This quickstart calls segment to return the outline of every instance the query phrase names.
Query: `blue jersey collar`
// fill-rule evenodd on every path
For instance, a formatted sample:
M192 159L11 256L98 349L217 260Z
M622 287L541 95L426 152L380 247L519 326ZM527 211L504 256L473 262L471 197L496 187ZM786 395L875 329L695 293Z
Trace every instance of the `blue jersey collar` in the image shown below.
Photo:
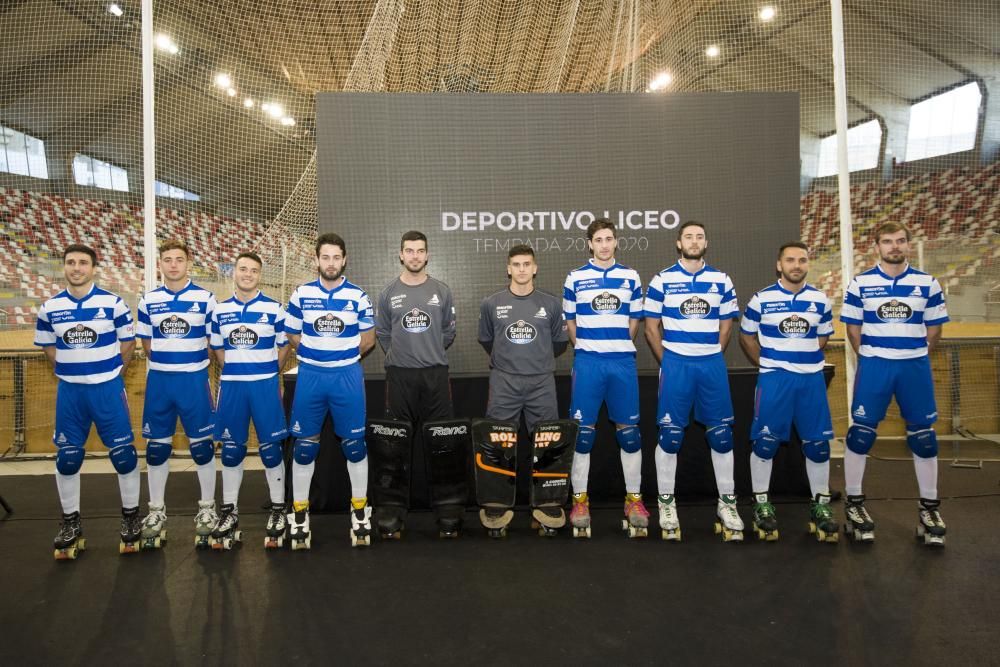
M677 261L675 265L679 271L688 276L695 277L706 271L710 267L704 259L702 259L702 265L700 269L693 273L688 272L684 267L680 260Z
M907 261L906 266L903 272L894 278L889 276L882 270L881 263L877 263L874 268L879 275L887 280L892 281L897 281L912 272L913 270Z
M324 287L321 280L317 278L315 284L318 288L329 296L334 294L344 287L346 284L346 276L342 275L339 279L340 283L333 288L328 290L328 289Z
M194 285L189 278L187 282L181 289L176 292L174 292L168 288L167 288L165 284L160 287L167 293L172 295L176 297L193 288Z
M261 299L263 295L259 289L255 296L247 302L243 302L240 300L235 292L234 293L232 298L234 302L240 305L245 306L251 305Z
M70 292L68 288L64 290L66 297L73 302L78 304L81 303L92 296L97 288L96 283L92 282L90 290L81 298L77 298Z

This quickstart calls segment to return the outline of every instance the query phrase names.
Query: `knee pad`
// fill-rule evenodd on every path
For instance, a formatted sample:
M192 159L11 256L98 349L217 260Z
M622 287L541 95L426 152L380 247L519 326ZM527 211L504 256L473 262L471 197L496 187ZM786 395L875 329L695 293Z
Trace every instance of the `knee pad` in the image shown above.
M56 468L59 473L63 475L73 475L79 472L84 460L85 452L84 447L70 446L64 446L57 449L56 460Z
M315 441L306 439L297 439L293 449L293 457L295 462L301 465L307 465L313 463L318 455L319 443Z
M678 453L681 447L684 436L684 429L676 426L668 425L664 425L659 427L658 444L661 449L667 453L672 454Z
M156 466L161 465L167 462L172 452L172 443L153 440L147 442L146 455L147 464Z
M281 443L272 442L261 444L259 448L259 455L264 466L269 469L274 468L282 463L284 456L283 449Z
M874 444L877 437L877 433L873 427L868 425L855 422L849 429L845 440L847 448L854 453L861 455L867 454Z
M804 456L809 460L816 463L824 463L829 461L830 457L830 450L829 441L825 440L807 440L802 443Z
M214 459L215 451L214 446L210 439L203 439L197 441L191 442L189 448L193 461L199 465L204 465L210 462Z
M110 459L115 470L120 474L128 474L137 468L138 459L136 449L131 443L127 445L122 445L111 448L110 453Z
M575 451L582 454L586 454L590 453L594 445L596 437L596 430L592 427L580 425L575 446Z
M224 443L221 449L221 461L223 466L230 467L235 467L241 464L246 456L247 450L246 445L233 443Z
M616 430L616 440L623 452L630 453L640 452L642 443L639 429L635 426L626 426L625 428Z
M706 438L711 449L719 453L727 453L732 451L734 446L732 431L729 425L725 424L709 428L706 432Z
M938 452L938 446L936 432L928 426L924 427L917 426L913 427L907 426L907 443L913 454L921 458L931 458L937 456Z
M341 447L345 457L349 462L356 463L364 460L367 454L367 448L364 438L346 439L341 441Z
M769 434L764 434L752 442L752 449L755 455L762 459L769 460L774 458L781 444L780 440Z

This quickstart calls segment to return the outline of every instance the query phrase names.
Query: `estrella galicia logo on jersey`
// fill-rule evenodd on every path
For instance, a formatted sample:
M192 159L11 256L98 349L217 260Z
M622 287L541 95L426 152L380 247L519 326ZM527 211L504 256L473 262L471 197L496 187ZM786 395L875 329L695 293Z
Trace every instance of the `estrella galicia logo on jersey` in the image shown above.
M190 324L185 320L174 314L173 314L161 321L158 328L161 334L164 338L183 338L190 332Z
M690 319L702 319L708 316L712 307L708 301L697 296L693 296L682 302L679 307L680 314L684 317Z
M431 325L431 318L429 314L417 308L414 308L403 315L401 319L401 323L404 330L410 333L421 333L429 329Z
M912 317L913 312L909 305L896 299L892 299L879 305L876 309L876 314L878 318L884 322L891 323L898 323L907 321Z
M515 344L528 344L534 341L538 334L537 329L530 323L523 320L519 320L506 327L505 331L505 335L508 340Z
M98 337L97 332L81 324L78 324L67 330L63 335L63 341L66 346L71 349L84 349L92 347L97 343Z
M346 327L344 321L337 317L332 313L327 313L319 318L313 323L313 328L317 335L328 337L335 337L341 335L344 331Z
M607 291L605 291L594 297L591 303L591 306L594 312L600 314L612 314L618 312L621 306L621 301L618 296Z
M794 314L789 317L782 320L778 326L779 332L784 336L790 338L802 338L808 335L810 328L809 322L804 318Z
M232 329L229 334L228 339L230 346L235 349L248 349L253 348L257 345L259 338L257 334L253 329L249 328L245 325L241 325Z

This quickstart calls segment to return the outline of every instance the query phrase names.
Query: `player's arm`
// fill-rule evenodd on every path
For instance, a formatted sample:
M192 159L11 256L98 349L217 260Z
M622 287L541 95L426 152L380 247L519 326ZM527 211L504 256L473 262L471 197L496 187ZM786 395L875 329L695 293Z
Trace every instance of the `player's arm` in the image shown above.
M658 365L661 363L663 354L662 316L663 300L662 280L659 275L655 275L649 282L644 303L644 332L646 341Z
M829 340L829 336L819 336L817 340L819 348L821 351L825 349Z
M56 361L56 348L53 344L52 346L47 346L43 348L46 357L54 370Z
M456 337L457 330L456 313L452 294L449 288L445 287L446 297L443 305L442 330L442 341L445 349L449 348L453 343Z
M562 313L558 302L554 302L550 310L550 333L553 350L553 356L557 358L563 354L568 347L568 341L566 321Z
M291 347L296 350L298 349L301 338L301 334L292 334L287 334L287 338Z
M733 319L725 319L720 321L719 329L720 343L721 351L725 351L731 339L731 335L733 326Z
M630 339L634 341L638 332L639 328L640 319L630 318L629 323L629 333Z
M566 326L567 324L567 335L569 344L575 348L576 340L576 325L575 320L567 319Z
M847 339L856 354L859 353L861 342L861 332L864 319L864 303L862 299L859 285L855 277L850 282L846 290L841 308L840 319L845 326Z
M846 336L855 354L859 353L861 342L861 325L853 324L845 324Z
M725 286L723 298L719 311L720 320L719 337L720 347L723 352L727 349L732 337L733 322L739 317L739 309L736 295L734 287L730 277L726 275L724 286Z
M575 321L576 313L576 299L575 286L571 273L567 277L564 283L563 298L563 312L567 327L567 333L569 344L575 348L576 344L576 325Z
M360 337L359 348L360 356L363 357L367 354L374 348L376 337L374 328L369 329L361 332Z
M478 325L478 341L487 353L491 355L493 346L494 337L493 326L488 299L484 299L481 303Z
M123 366L121 372L122 376L126 372L127 368L133 357L135 348L135 325L132 318L131 311L124 301L119 298L116 302L114 308L114 320L115 334L119 342L121 359Z
M375 327L377 340L384 353L388 353L391 346L392 328L392 316L389 292L388 286L380 295L376 309L375 316Z
M284 345L278 349L277 360L280 373L283 369L287 361L291 347L290 345Z
M220 348L218 349L212 349L212 355L216 363L220 369L223 369L225 364L225 350Z
M122 374L126 372L127 368L131 361L132 361L136 345L135 340L131 339L120 343L120 352L123 365Z
M658 365L662 360L663 351L662 342L662 324L660 316L652 317L647 316L644 321L644 333L646 341Z
M931 354L937 346L941 339L943 332L943 325L926 326L927 336L927 340L928 354Z
M746 334L741 331L739 338L740 346L748 360L755 366L760 366L760 348L759 341L756 334Z
M34 341L34 345L41 347L47 358L54 371L56 360L56 336L54 330L49 322L44 303L37 314Z

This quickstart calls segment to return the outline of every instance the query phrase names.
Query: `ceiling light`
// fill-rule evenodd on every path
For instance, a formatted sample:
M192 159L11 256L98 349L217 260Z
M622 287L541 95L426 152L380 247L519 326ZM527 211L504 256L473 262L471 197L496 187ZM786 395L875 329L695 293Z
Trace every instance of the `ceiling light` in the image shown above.
M253 107L255 103L253 99L251 98L245 98L243 102L244 107L248 109Z
M232 85L232 80L229 74L225 73L219 73L214 77L214 82L218 87L223 88L230 88Z
M173 55L175 55L179 52L179 48L169 35L161 33L155 36L154 41L156 47Z
M285 115L284 109L280 104L274 103L270 103L262 107L263 110L274 119L279 119Z
M232 97L236 96L237 92L234 88L231 87L226 90L228 96Z
M777 13L776 8L770 5L768 5L761 8L758 13L758 18L764 22L768 22L774 19Z
M720 49L718 45L712 44L707 47L705 51L706 56L710 58L717 58L720 54Z
M672 81L672 75L668 72L662 72L655 77L649 84L649 90L654 91L661 90L669 86Z
M287 116L283 116L280 121L282 125L287 126L294 126L296 122L294 118Z
M121 17L124 13L123 9L116 3L112 3L107 6L107 12L117 17Z

